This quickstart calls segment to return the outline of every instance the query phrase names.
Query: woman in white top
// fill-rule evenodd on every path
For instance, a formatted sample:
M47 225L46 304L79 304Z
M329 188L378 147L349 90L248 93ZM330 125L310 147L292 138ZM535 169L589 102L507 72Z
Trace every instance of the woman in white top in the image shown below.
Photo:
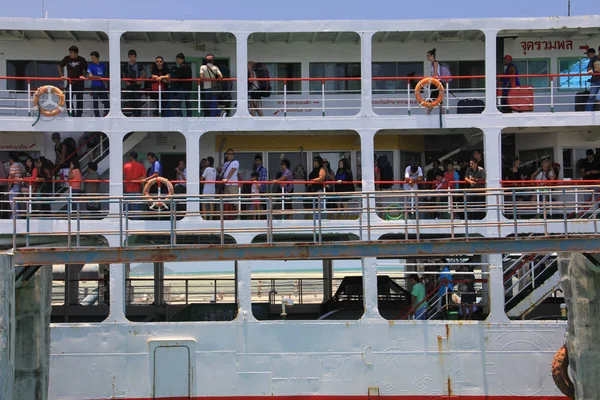
M203 195L213 195L216 193L215 186L215 182L217 178L217 172L214 166L214 157L208 157L206 162L206 166L200 179L205 182L203 186ZM214 211L214 205L212 202L213 198L209 196L210 197L204 197L202 203L202 210L205 216L205 219L209 220L212 219L212 214Z

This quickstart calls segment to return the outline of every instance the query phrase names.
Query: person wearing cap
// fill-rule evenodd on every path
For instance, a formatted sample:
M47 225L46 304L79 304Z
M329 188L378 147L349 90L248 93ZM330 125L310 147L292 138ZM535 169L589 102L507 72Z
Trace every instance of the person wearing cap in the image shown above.
M217 97L217 91L220 91L219 86L214 80L224 78L220 70L214 63L214 55L208 54L205 58L205 64L200 67L200 79L203 80L202 83L204 106L205 111L204 116L215 117L220 115L220 112L218 108Z
M588 74L593 74L589 81L591 86L590 90L590 94L586 108L586 111L594 112L595 103L600 101L600 58L598 57L594 48L589 48L585 54L588 57L589 61L587 68Z
M175 97L178 101L174 102L174 115L180 118L183 114L183 107L185 102L186 117L192 117L191 95L192 91L192 71L190 65L185 61L185 57L183 53L176 54L176 62L178 67L173 70L172 76L176 79L173 83L173 89L175 92Z
M520 86L520 82L518 69L513 62L513 58L509 55L505 55L503 63L504 63L505 67L504 75L512 75L509 77L504 77L501 82L502 92L501 104L502 106L502 112L511 113L512 109L508 105L509 89Z
M140 196L142 192L142 186L141 182L146 176L146 171L143 164L137 161L138 154L135 150L128 153L129 161L123 166L123 179L125 183L124 191L125 195L134 196ZM135 211L141 210L140 204L135 204L131 204L130 210Z

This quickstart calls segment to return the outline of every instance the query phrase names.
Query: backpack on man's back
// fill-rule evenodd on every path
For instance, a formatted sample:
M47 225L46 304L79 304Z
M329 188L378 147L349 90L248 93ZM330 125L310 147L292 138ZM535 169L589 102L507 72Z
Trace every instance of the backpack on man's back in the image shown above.
M270 97L271 93L271 87L270 80L268 80L270 77L269 71L264 63L257 63L255 69L256 78L260 78L265 80L258 80L258 92L261 97Z

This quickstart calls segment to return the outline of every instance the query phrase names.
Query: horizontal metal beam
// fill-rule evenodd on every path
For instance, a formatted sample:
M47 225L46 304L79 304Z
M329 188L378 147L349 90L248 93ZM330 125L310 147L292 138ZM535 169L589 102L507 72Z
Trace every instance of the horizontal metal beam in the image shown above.
M201 246L145 246L125 248L98 247L78 248L35 248L19 249L14 252L15 265L104 263L165 262L190 262L190 261L283 259L290 260L315 259L354 259L364 257L388 257L441 256L467 254L534 253L567 252L600 253L600 236L587 236L583 237L571 236L544 237L509 239L504 238L498 239L489 238L475 239L443 239L424 241L367 241L287 244L213 245Z

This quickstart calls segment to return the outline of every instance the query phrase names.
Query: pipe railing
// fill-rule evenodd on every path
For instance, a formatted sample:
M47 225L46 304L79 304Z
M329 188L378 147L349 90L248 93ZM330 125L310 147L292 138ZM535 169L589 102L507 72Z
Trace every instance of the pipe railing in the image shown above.
M479 237L484 232L497 231L500 236L510 234L518 239L530 233L572 235L597 234L598 214L583 219L573 211L592 207L597 211L597 203L590 200L592 196L600 187L573 185L567 186L528 187L487 189L454 189L437 192L429 190L389 191L366 193L332 193L328 192L263 194L256 196L245 194L193 196L182 195L145 197L141 196L69 195L63 198L24 196L19 193L11 198L13 238L24 234L27 244L31 236L50 235L67 235L70 240L69 247L77 246L83 235L118 235L127 246L130 235L143 235L149 233L138 221L142 219L158 221L154 234L164 235L166 244L177 246L177 236L205 234L218 236L222 245L227 235L244 232L264 235L267 242L272 243L278 234L297 234L308 235L316 242L322 242L325 234L339 232L353 233L362 240L370 240L381 234L393 233L420 240L422 235L445 233L452 239ZM60 229L56 226L49 233L42 220L57 220L57 214L42 207L49 202L63 203L62 217L67 221ZM101 212L87 212L88 203L99 203ZM101 225L89 225L86 220L100 218L104 221ZM184 207L197 203L201 212L189 211ZM530 199L512 203L510 199L517 197L515 193ZM534 198L540 190L544 190L544 197L538 201ZM192 225L184 221L194 218L198 221ZM432 200L432 194L438 194L440 199ZM119 212L111 211L111 203Z
M122 78L123 87L118 89L122 92L122 111L129 116L165 116L169 117L192 116L231 116L235 113L237 97L237 78L211 79L169 79L166 85L157 84L155 79L148 78L138 79ZM332 116L355 115L361 110L361 98L360 77L313 77L309 78L256 78L251 81L266 81L279 84L277 89L272 89L268 97L257 96L254 103L250 95L249 108L252 114L278 117L295 116ZM520 103L534 107L532 111L553 112L574 111L584 106L576 101L575 94L585 87L562 88L560 84L561 79L577 77L588 79L592 75L583 73L579 74L544 74L496 75L500 81L494 90L498 91L496 107L503 112L508 110L504 103L509 97L520 98ZM61 78L0 76L0 80L18 80L27 82L27 90L0 90L0 112L13 112L18 115L29 116L35 115L33 100L36 88L42 84L54 84L65 89L66 100L76 97L74 102L67 101L64 111L77 116L78 96L85 94L95 95L97 106L93 106L92 97L84 96L83 116L104 116L108 110L101 107L104 95L110 96L110 92L96 89L92 92L86 89L82 92L73 90L73 83L80 79L69 79L65 81ZM381 77L373 77L373 109L380 114L403 114L424 113L425 109L417 104L413 87L418 81L429 77ZM486 75L466 75L468 76L436 77L445 83L445 98L441 106L448 113L480 113L484 105L486 87L481 85ZM514 87L508 87L501 81L517 77L524 80L531 78L546 78L548 83L535 82L532 97L522 91L508 92ZM308 91L288 88L293 82L307 82L311 86ZM220 82L225 84L215 90L202 90L205 82ZM192 90L182 90L177 83L190 82L198 87ZM429 98L432 90L426 85L423 93ZM478 100L482 102L464 102L460 100ZM109 81L108 77L94 80ZM520 88L526 87L524 81Z

